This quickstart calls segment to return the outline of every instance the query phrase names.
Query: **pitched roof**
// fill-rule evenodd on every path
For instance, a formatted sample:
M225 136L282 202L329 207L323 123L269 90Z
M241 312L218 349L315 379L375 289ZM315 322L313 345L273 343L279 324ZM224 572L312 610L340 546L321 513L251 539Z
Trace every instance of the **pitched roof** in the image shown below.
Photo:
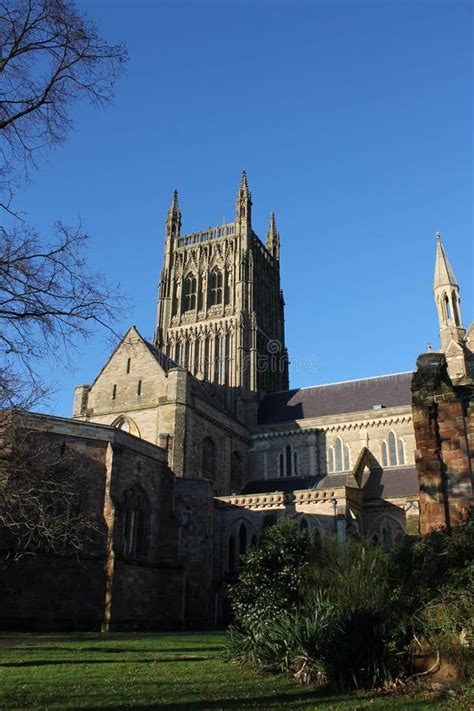
M176 363L163 352L151 343L142 337L143 342L160 365L166 373L172 368L178 367Z
M270 424L317 417L337 415L374 409L378 406L387 407L393 407L411 404L411 388L412 372L381 376L312 387L272 393L267 394L262 403L259 410L259 424Z
M407 496L417 496L419 492L419 485L416 467L412 466L389 468L385 470L375 470L364 474L362 481L362 487L364 491L364 499L393 498Z
M401 496L417 496L419 489L416 467L407 467L389 468L385 470L376 470L363 474L362 487L365 499L395 498ZM251 481L246 484L241 493L248 494L279 492L289 493L293 491L308 489L330 489L346 486L347 477L347 473L328 474L322 478L312 477L290 477Z

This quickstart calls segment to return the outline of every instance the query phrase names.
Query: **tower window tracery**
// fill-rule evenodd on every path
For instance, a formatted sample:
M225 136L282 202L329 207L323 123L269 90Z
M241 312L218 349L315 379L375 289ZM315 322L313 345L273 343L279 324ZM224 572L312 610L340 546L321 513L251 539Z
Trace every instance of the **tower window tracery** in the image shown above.
M289 445L284 446L284 450L279 455L279 477L290 476L296 476L299 472L299 461L298 452Z
M223 289L223 280L222 273L219 269L215 268L211 273L210 278L210 305L218 305L222 303Z
M196 298L197 282L195 277L193 274L189 274L186 278L184 284L184 311L190 311L196 309Z

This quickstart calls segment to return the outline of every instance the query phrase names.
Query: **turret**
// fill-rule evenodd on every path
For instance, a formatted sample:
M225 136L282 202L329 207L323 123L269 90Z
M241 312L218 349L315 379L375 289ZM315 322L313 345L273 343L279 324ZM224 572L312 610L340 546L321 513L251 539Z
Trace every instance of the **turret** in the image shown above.
M275 259L279 260L280 254L280 237L276 227L276 224L274 212L272 211L270 218L270 222L269 227L267 234L267 241L266 245L268 250L272 255Z
M252 205L251 194L248 188L247 177L246 171L243 169L239 190L236 199L236 222L240 222L242 226L247 226L250 232L251 222L251 211Z
M465 330L463 326L460 305L459 287L452 268L444 250L439 232L436 235L437 245L434 281L434 295L439 317L441 349L445 352L451 341L463 345L465 338Z
M171 206L167 213L166 226L166 239L175 239L180 236L181 222L181 212L179 206L178 195L177 190L174 190Z

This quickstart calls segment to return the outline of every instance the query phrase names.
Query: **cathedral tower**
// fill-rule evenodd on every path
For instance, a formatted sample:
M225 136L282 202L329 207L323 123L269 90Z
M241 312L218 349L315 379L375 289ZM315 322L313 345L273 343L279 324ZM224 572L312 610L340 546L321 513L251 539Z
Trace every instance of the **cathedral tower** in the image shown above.
M236 198L235 222L180 236L181 216L176 191L166 221L165 248L158 297L158 313L155 344L174 360L199 378L224 388L254 392L284 390L288 388L288 365L284 339L284 303L280 285L280 241L273 212L265 246L252 229L252 200L244 170Z

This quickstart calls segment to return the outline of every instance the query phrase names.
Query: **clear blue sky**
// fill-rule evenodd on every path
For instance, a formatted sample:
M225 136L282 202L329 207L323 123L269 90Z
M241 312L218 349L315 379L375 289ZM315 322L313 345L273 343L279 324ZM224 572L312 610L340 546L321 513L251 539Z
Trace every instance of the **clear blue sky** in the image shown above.
M411 370L428 341L438 348L437 322L432 293L436 229L440 231L460 285L464 322L473 318L473 168L472 3L424 1L334 2L99 2L80 2L109 41L125 41L131 58L113 104L100 111L86 105L74 107L76 129L34 177L34 184L20 197L32 221L44 228L59 217L71 223L81 216L91 237L89 260L134 299L134 309L115 326L122 333L131 322L146 336L153 334L157 282L161 266L165 215L175 186L179 190L184 233L233 219L234 200L242 168L246 167L253 196L254 230L264 238L271 209L275 210L282 241L282 281L286 302L286 339L292 361L291 387ZM111 349L101 336L80 348L74 373L44 363L44 370L60 387L48 411L65 416L71 413L74 384L91 382Z

